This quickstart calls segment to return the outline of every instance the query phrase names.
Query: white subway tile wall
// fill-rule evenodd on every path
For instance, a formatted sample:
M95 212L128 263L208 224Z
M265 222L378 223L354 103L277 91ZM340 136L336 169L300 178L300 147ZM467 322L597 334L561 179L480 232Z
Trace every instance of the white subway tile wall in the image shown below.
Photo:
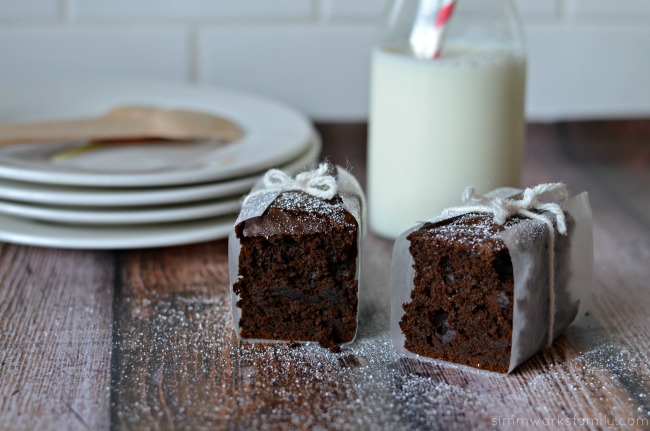
M103 27L69 26L62 27L50 26L4 28L0 30L0 85L8 85L23 84L31 81L89 79L97 78L148 79L179 81L188 81L190 77L189 69L190 59L190 39L188 30L177 27L145 27L135 26Z
M391 0L322 0L324 16L333 20L357 20L371 19L376 20L380 19Z
M644 20L646 27L650 26L650 1L646 0L574 0L570 5L569 11L574 19L587 21L594 20L607 23L617 21L625 23L631 20Z
M34 81L109 78L152 79L233 87L273 97L295 106L317 120L359 121L366 119L368 107L368 85L370 52L382 14L390 0L0 0L0 86ZM515 0L525 24L529 59L527 115L530 120L642 116L650 116L650 0Z
M650 113L650 28L636 29L626 26L609 26L605 28L557 28L551 25L529 28L529 66L528 97L534 104L534 115L540 119L567 118L598 118L611 116L632 117ZM554 67L544 67L550 63ZM544 86L534 84L544 82Z
M522 17L529 21L541 19L553 19L558 17L559 11L559 0L516 0L515 4Z
M316 0L274 0L270 1L254 0L118 0L78 0L77 9L77 15L80 20L105 21L163 21L172 23L177 22L202 22L232 20L254 20L258 21L287 20L310 20L316 16Z
M0 0L0 25L13 22L26 22L35 21L42 24L45 21L53 21L58 19L60 15L59 8L60 4L59 0Z
M313 26L222 26L201 31L199 39L199 81L206 84L213 83L251 91L286 101L295 106L304 107L312 117L334 120L344 120L348 118L361 118L366 115L368 95L369 55L375 31L374 27L364 26L329 26L321 28Z

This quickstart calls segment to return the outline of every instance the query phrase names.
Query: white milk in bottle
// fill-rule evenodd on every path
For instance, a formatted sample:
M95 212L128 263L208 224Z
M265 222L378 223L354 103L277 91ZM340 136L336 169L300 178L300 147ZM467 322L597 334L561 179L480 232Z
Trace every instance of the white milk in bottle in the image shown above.
M435 60L415 57L410 48L389 45L376 47L372 60L368 170L368 203L371 228L380 235L393 238L416 223L436 216L445 208L459 205L462 192L466 186L474 186L480 193L502 186L520 186L524 133L525 56L522 49L511 49L498 43L491 43L483 37L471 43L453 39L452 28L441 56Z

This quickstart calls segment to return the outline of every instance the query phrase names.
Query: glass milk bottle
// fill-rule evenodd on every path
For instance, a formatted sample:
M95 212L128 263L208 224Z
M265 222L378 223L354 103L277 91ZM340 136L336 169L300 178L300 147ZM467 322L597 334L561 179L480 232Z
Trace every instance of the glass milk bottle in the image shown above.
M372 58L368 164L368 203L371 229L383 237L394 238L409 227L437 215L445 208L459 205L462 192L466 186L473 186L482 193L501 186L520 186L524 131L525 51L519 21L511 0L459 0L455 3L451 0L395 0L389 10L384 30ZM449 2L455 8L443 29L441 48L433 49L434 39L441 36L435 30L442 15L440 8Z

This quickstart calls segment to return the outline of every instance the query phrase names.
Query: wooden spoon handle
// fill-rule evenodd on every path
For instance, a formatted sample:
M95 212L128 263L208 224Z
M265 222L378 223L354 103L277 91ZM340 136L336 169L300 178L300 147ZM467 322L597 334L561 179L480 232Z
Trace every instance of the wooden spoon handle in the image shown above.
M217 116L189 111L171 110L163 110L155 108L125 107L109 112L105 117L23 124L0 125L0 146L34 142L47 143L85 141L115 141L135 139L162 139L185 140L211 139L231 142L243 137L243 132L235 123Z
M92 119L86 119L24 124L20 124L0 125L0 146L33 142L72 142L81 140L98 139L105 139L107 135L112 136L116 134L112 124L107 130L107 123L105 118L94 118Z

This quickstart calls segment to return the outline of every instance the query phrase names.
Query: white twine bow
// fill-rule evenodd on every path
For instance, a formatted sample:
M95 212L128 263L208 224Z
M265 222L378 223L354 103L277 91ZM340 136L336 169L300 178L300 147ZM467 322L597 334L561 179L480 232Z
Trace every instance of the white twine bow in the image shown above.
M272 169L266 172L263 178L263 188L246 196L244 203L251 197L260 193L269 192L302 191L312 196L326 200L332 199L337 193L337 183L335 178L331 175L327 174L329 166L325 163L321 163L317 169L300 173L293 178L282 171L277 169Z
M494 197L488 197L479 194L471 187L467 187L464 191L462 197L463 206L445 210L445 215L452 212L468 213L473 212L492 213L496 224L503 225L508 218L518 215L544 222L549 228L554 233L556 223L558 233L566 234L566 219L561 205L568 200L569 195L566 185L561 183L548 183L525 189L521 199ZM540 201L540 198L546 198L546 201Z
M476 212L494 214L494 223L502 225L512 216L519 215L543 222L548 226L552 233L555 229L553 220L557 226L557 232L566 235L566 219L561 206L569 197L569 192L565 184L559 183L548 183L525 189L521 199L504 198L496 197L492 198L478 194L473 187L466 187L462 197L463 206L447 209L444 213L457 212L465 213ZM540 197L546 197L548 201L540 201ZM540 210L542 214L534 212Z
M488 197L479 194L471 187L467 187L464 191L462 197L463 206L451 208L444 211L443 215L456 214L465 214L474 212L485 213L490 213L494 215L493 219L496 224L503 225L508 218L517 215L540 221L546 224L549 228L548 241L549 277L549 322L547 346L552 345L554 333L555 307L555 292L554 287L555 271L554 246L556 225L558 233L566 235L567 231L565 215L561 205L568 200L569 195L566 185L561 183L548 183L525 189L520 199L493 197ZM540 201L543 197L546 201Z

